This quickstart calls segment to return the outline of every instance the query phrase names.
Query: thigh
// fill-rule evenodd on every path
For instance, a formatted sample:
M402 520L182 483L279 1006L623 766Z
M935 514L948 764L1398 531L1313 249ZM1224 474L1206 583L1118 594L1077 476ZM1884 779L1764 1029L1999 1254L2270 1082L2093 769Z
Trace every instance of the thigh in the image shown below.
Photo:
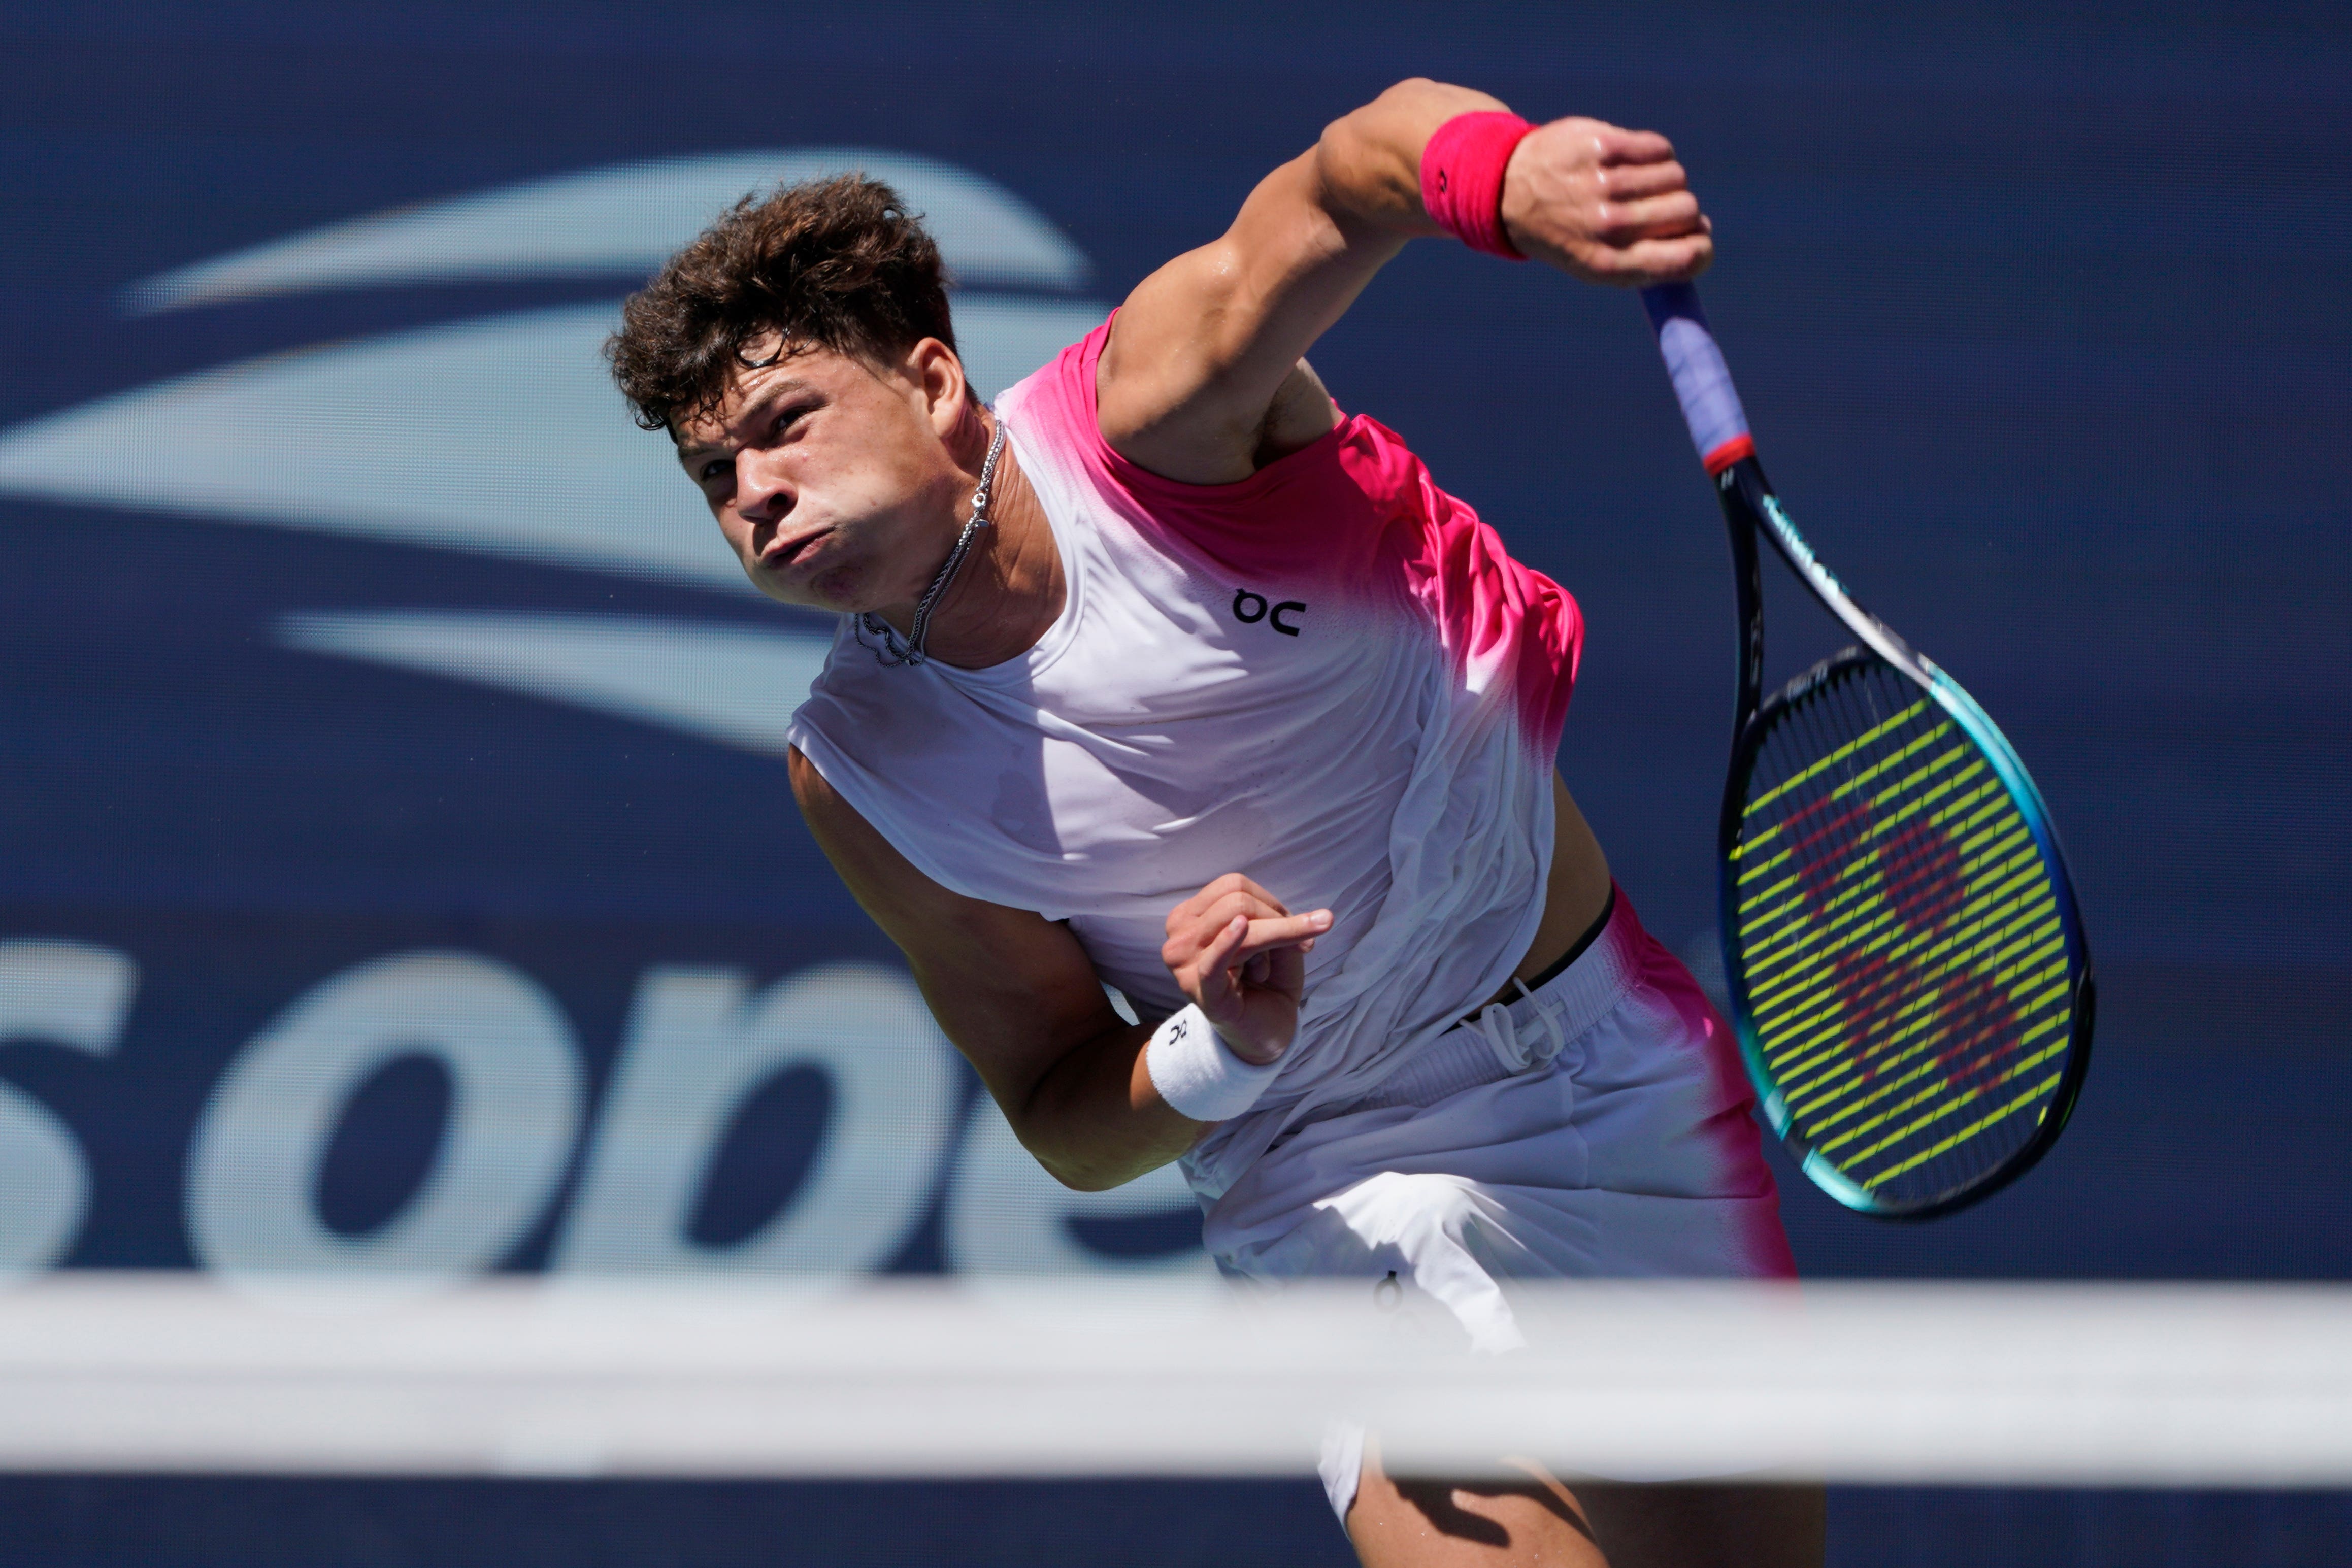
M1345 1522L1363 1568L1822 1568L1824 1548L1825 1496L1820 1487L1717 1482L1643 1484L1580 1480L1572 1490L1531 1460L1505 1461L1526 1479L1391 1478L1368 1445L1357 1494Z
M1524 1481L1490 1478L1469 1480L1390 1477L1381 1466L1374 1447L1368 1442L1354 1500L1344 1523L1363 1568L1609 1568L1578 1498L1534 1466L1526 1466Z
M1575 1494L1612 1568L1821 1568L1824 1557L1825 1493L1820 1486L1721 1482L1626 1483L1589 1480L1577 1483Z

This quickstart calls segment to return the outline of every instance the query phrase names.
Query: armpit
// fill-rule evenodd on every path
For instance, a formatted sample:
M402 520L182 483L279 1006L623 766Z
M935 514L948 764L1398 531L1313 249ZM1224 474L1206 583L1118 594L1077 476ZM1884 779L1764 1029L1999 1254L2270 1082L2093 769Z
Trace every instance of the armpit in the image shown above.
M1254 465L1260 468L1301 449L1336 427L1342 415L1317 372L1304 358L1297 361L1278 390L1260 426L1253 457Z

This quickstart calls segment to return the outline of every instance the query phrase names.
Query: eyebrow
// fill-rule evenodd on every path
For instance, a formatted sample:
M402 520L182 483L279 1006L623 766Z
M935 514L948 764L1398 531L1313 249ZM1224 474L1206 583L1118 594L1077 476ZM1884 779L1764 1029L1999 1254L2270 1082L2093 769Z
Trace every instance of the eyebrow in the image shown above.
M809 384L802 377L788 375L776 378L760 388L740 407L733 422L740 424L787 396L808 388ZM676 460L682 465L690 465L697 459L722 449L721 444L701 443L692 446L677 445L675 453Z

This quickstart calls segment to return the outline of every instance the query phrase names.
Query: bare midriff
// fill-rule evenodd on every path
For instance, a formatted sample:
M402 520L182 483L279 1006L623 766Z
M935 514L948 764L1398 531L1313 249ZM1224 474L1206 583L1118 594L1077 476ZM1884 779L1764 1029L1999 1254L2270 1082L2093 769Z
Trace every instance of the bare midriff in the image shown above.
M1553 780L1556 817L1554 851L1548 878L1544 915L1524 958L1514 971L1515 979L1528 980L1540 974L1582 941L1608 909L1612 881L1606 855L1557 773ZM1506 984L1492 1000L1505 1000L1516 994L1517 987Z

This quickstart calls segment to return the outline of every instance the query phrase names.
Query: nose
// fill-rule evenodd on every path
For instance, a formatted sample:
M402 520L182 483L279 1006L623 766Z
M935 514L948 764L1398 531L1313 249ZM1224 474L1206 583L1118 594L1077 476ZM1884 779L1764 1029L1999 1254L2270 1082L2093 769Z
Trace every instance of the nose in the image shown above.
M746 449L736 455L736 507L740 516L756 528L772 531L792 509L795 497L778 455L755 449Z

